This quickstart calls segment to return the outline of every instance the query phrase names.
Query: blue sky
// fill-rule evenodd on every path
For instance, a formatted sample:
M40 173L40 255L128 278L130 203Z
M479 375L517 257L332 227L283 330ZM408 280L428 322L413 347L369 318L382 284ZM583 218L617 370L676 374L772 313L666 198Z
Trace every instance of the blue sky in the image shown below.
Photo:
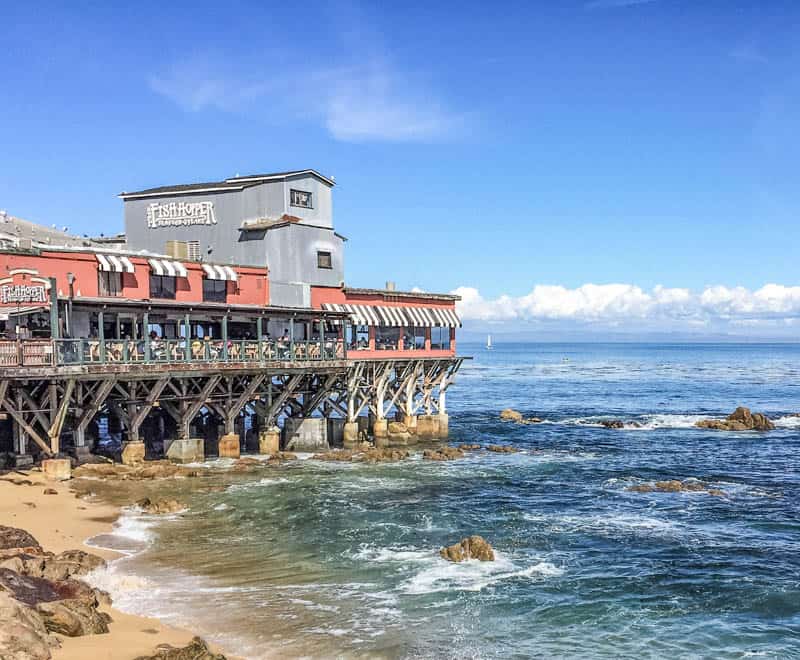
M793 335L800 312L797 170L800 157L800 79L797 50L800 7L796 2L656 0L565 0L494 5L483 3L254 3L72 3L6 3L0 11L4 31L0 66L0 207L20 217L94 234L122 230L120 191L171 183L219 179L236 174L310 167L336 177L335 222L348 237L347 279L353 285L378 285L391 278L401 286L465 293L463 312L475 327L523 322L533 328L592 327Z

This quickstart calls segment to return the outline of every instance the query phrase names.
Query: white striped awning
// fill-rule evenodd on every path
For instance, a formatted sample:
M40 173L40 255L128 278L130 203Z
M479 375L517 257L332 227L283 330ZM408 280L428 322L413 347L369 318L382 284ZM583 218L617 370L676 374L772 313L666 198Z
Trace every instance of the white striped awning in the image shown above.
M181 262L164 259L157 259L153 258L148 260L153 273L160 276L163 275L175 277L189 277L185 267Z
M432 327L436 326L451 327L461 327L461 322L455 311L450 309L431 307L409 307L323 303L322 308L329 311L346 312L350 314L353 321L356 325L361 325L417 327Z
M223 265L202 264L202 267L205 272L206 279L230 281L237 281L238 277L234 269L229 266Z
M121 272L134 273L135 271L133 264L127 256L120 255L95 253L99 266L99 270L109 272Z

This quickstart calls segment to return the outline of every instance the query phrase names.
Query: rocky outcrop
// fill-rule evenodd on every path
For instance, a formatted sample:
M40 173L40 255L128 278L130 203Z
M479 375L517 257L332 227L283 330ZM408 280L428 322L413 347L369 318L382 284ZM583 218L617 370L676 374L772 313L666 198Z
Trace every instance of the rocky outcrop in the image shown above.
M56 581L62 581L75 576L84 576L96 569L105 566L106 562L102 558L80 550L68 550L57 555L47 552L37 553L21 552L0 561L0 568L7 568L22 575Z
M480 561L495 561L495 555L492 546L482 537L478 535L474 535L463 539L458 543L440 550L440 556L449 561L457 563L471 559L476 559Z
M341 449L315 454L313 458L321 461L338 462L360 462L373 463L399 461L409 458L410 453L405 450L394 448L375 448L368 444L365 448L355 450Z
M75 578L105 565L104 559L80 550L71 550L56 554L44 551L33 536L21 529L2 527L0 533L3 547L0 551L0 658L12 660L48 660L51 656L51 648L58 645L58 641L51 633L73 636L108 632L109 615L98 610L100 602L111 604L108 595Z
M766 431L775 429L774 425L763 413L752 413L747 407L738 407L735 411L724 420L714 419L699 420L696 424L697 427L702 428L727 431Z
M620 429L624 428L624 423L620 420L614 419L612 420L603 420L599 422L601 426L611 429Z
M213 653L209 648L205 641L198 637L194 637L188 645L184 647L174 647L166 644L158 646L152 655L144 656L139 656L134 660L226 660L224 655Z
M463 443L457 446L459 450L466 451L476 451L482 448L480 444L475 444Z
M501 411L500 416L501 420L517 422L522 422L524 418L521 412L508 408Z
M22 529L0 525L0 554L4 551L11 550L22 552L25 551L42 552L41 544L29 533Z
M111 621L111 617L106 613L97 610L97 602L90 603L80 599L66 599L57 601L39 603L35 609L41 617L48 631L70 637L74 637L92 634L100 634L109 632L108 625Z
M683 481L677 480L664 480L651 483L636 484L627 488L629 492L646 493L658 492L665 493L700 492L715 496L724 496L725 494L722 490L714 488L710 488L708 484L695 479L688 479Z
M486 448L488 451L498 453L516 453L520 451L519 449L510 445L487 445Z
M411 455L408 451L400 449L386 448L372 448L362 452L356 459L368 463L394 462L407 459Z
M49 633L41 616L37 611L24 605L15 599L8 593L0 592L0 654L0 658L12 660L49 660L51 656L51 649L58 646L58 640Z
M423 452L423 460L446 461L465 457L465 454L462 450L454 447L446 446L437 449L428 449Z
M167 461L151 461L136 465L127 465L116 463L88 463L78 466L72 473L73 478L99 478L113 480L143 480L201 476L207 471L186 467Z
M136 502L136 504L144 513L157 515L175 513L186 509L185 505L177 500L170 498L160 498L154 500L148 497L146 497Z
M278 451L270 456L267 462L267 466L276 466L284 463L290 461L297 460L296 454L289 452Z
M352 461L354 457L359 453L355 451L347 449L341 449L339 450L331 450L331 451L313 454L312 459L331 462L347 462Z
M260 468L264 467L264 462L256 458L250 457L244 457L237 459L230 469L234 472L252 472Z

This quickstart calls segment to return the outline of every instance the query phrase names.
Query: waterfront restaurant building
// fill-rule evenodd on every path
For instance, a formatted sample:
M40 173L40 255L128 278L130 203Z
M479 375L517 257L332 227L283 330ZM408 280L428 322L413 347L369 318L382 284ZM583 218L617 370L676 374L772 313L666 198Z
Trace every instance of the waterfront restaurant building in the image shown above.
M123 193L125 235L110 239L82 238L0 214L0 388L0 444L13 445L17 454L56 451L65 425L70 426L75 450L85 446L85 435L97 414L115 416L130 445L138 444L152 416L165 413L175 430L163 446L194 447L199 417L210 414L221 422L227 437L235 434L237 419L252 411L256 428L272 433L282 424L281 447L296 448L291 442L326 448L343 434L311 423L341 416L345 436L369 412L369 431L383 438L388 414L392 409L415 430L417 417L434 417L446 436L445 391L462 360L456 357L456 295L396 291L390 283L383 289L348 287L344 272L344 237L335 231L332 214L333 180L311 169L237 177L216 182L167 186Z

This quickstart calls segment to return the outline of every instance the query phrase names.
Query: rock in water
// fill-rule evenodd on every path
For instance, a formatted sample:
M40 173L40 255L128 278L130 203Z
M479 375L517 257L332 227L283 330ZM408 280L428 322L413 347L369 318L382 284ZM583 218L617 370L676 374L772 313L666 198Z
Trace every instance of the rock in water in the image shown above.
M624 423L620 420L604 420L599 423L604 427L611 429L620 429L624 428Z
M461 443L463 444L458 445L458 449L465 451L476 451L481 449L481 445L479 444Z
M152 514L164 514L173 513L184 510L186 506L174 499L164 498L156 500L152 500L147 496L136 503L145 513Z
M226 660L225 655L212 653L205 641L198 637L194 637L188 645L184 647L175 647L165 644L157 646L154 654L147 656L139 656L134 660Z
M716 496L723 496L726 494L719 489L711 488L705 483L696 479L689 479L682 481L676 479L657 481L653 484L645 483L632 485L626 489L628 492L647 493L652 493L656 492L665 493L682 493L691 492L704 493Z
M454 447L446 446L437 449L428 449L423 452L423 460L445 461L452 460L459 458L463 458L465 455L462 450Z
M471 559L476 559L480 561L494 561L495 557L493 549L489 543L482 537L478 535L474 535L463 539L459 543L440 549L440 556L449 561L456 563Z
M751 430L762 431L774 430L775 426L763 413L752 413L748 408L740 406L730 415L724 420L713 419L701 420L696 423L697 427L717 430L732 431L749 431Z
M508 445L496 445L487 445L486 449L491 452L500 453L516 453L520 451L518 448Z
M523 415L519 412L511 408L507 408L500 412L500 417L502 420L518 422L523 422Z

